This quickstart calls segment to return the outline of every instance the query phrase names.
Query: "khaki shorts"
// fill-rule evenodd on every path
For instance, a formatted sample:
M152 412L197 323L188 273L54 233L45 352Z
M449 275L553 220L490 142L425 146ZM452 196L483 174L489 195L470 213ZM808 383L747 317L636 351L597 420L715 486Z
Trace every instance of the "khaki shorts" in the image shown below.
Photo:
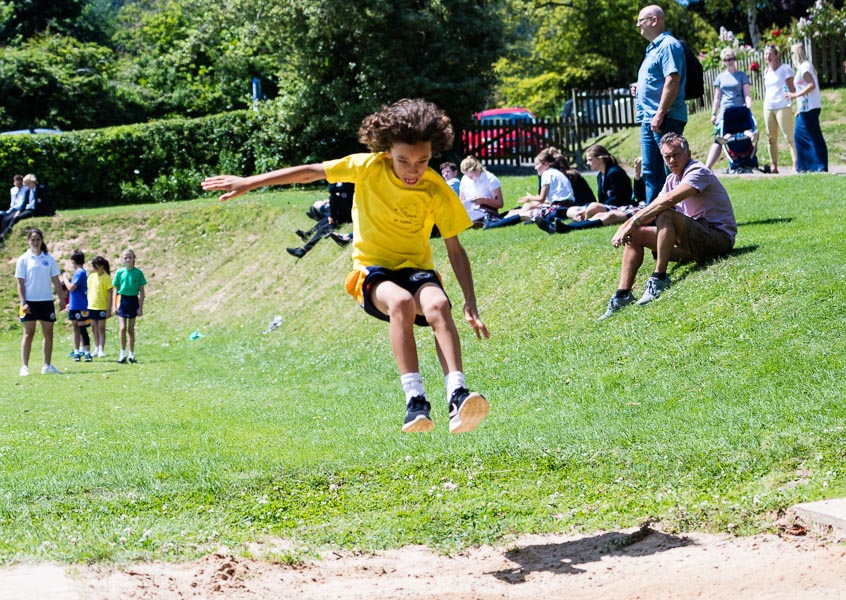
M713 227L704 219L693 219L686 217L687 223L684 236L679 242L678 247L690 254L695 262L699 263L730 254L733 249L734 244L728 234Z

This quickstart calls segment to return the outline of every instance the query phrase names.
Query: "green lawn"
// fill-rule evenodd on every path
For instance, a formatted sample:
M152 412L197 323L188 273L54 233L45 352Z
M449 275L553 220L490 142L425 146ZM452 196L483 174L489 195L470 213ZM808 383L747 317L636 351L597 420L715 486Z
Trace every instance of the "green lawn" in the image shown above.
M66 375L18 377L20 330L15 318L14 258L26 249L21 237L12 238L2 251L0 349L0 560L117 561L190 558L224 544L246 551L245 542L279 536L294 540L298 550L276 559L293 561L325 545L374 549L422 542L446 551L501 539L509 533L588 531L632 526L654 516L666 530L750 533L770 529L776 512L797 502L841 496L846 492L846 418L844 366L846 175L725 179L740 222L736 254L704 268L672 267L673 288L647 307L631 307L603 323L595 322L616 286L621 252L610 247L611 227L549 237L531 225L462 235L473 264L481 310L493 337L481 343L461 324L468 383L489 397L493 412L474 434L448 435L443 384L429 333L420 330L421 369L435 408L435 432L402 436L403 400L384 324L366 316L342 290L350 256L326 240L299 263L283 250L297 241L292 229L310 224L303 210L322 190L256 194L221 205L212 199L177 204L66 212L56 219L37 219L54 254L65 260L74 246L115 259L125 245L133 246L150 283L145 315L138 323L138 365L117 365L116 323L109 323L108 359L75 364L67 356L71 334L63 322L58 328L55 361ZM459 315L461 296L438 240L435 255ZM513 198L536 178L505 178L506 197ZM270 335L261 333L277 313L286 321ZM37 348L30 366L41 366Z

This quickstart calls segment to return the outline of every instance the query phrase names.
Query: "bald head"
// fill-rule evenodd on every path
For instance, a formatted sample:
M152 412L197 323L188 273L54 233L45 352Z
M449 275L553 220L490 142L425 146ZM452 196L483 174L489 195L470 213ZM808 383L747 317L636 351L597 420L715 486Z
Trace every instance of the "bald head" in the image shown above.
M665 31L665 14L662 8L656 4L642 8L638 16L637 25L642 36L651 42L653 40Z

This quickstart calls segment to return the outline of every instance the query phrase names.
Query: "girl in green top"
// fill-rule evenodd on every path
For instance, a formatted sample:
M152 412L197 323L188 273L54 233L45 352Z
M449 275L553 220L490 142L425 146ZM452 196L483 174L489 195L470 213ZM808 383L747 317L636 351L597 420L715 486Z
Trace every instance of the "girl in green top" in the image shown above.
M142 315L145 293L146 280L141 270L135 267L136 255L131 249L126 249L122 255L124 266L117 271L113 280L115 292L120 298L117 310L119 320L120 346L121 344L119 363L137 363L134 352L135 340L135 320ZM126 350L127 336L129 340L129 354Z

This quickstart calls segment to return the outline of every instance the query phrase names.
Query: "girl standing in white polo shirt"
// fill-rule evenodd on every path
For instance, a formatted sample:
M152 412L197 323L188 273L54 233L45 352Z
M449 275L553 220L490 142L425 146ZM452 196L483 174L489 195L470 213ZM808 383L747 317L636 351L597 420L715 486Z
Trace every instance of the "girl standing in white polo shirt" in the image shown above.
M41 374L57 374L61 372L51 364L53 344L53 330L56 319L56 313L52 289L58 298L60 307L64 305L64 296L59 277L60 270L56 261L49 253L46 245L43 240L43 234L38 228L31 228L26 236L30 248L17 260L15 274L20 305L20 320L24 328L24 333L21 348L22 365L20 371L21 376L29 375L28 364L37 321L41 321L43 338L42 349L44 362Z

